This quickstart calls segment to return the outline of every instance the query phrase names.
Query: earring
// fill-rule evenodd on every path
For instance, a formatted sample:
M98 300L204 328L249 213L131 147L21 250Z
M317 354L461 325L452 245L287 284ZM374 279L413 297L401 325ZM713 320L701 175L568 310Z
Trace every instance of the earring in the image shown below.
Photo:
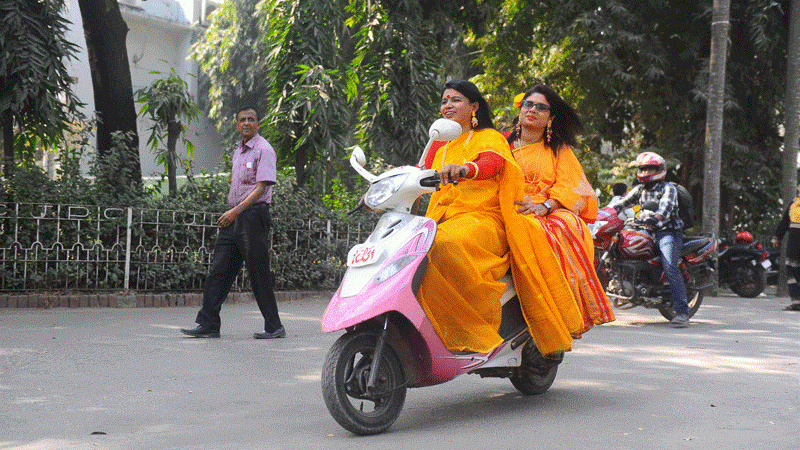
M546 142L549 146L552 138L552 121L549 121L546 127Z
M521 133L522 129L521 124L521 119L520 119L517 124L516 127L516 137L517 139L521 139Z
M477 120L475 112L473 110L471 121L472 128L477 128L478 124L478 120Z

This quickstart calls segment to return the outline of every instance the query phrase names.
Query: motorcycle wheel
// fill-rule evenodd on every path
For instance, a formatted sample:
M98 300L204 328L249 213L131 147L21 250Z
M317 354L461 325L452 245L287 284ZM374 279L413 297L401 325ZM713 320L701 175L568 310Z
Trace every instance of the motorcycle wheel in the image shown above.
M509 377L512 384L518 391L525 395L538 395L547 391L553 383L557 374L558 366L563 358L563 352L555 357L545 358L540 352L532 340L529 340L523 350L523 360L521 365L517 370L516 374Z
M607 268L599 259L599 257L596 257L595 262L595 268L596 274L601 285L604 290L608 290L608 285L610 278Z
M366 331L343 334L333 345L326 356L322 373L322 390L325 403L332 417L344 428L357 435L367 435L380 433L388 429L398 417L403 407L407 389L402 364L393 349L387 343L384 349L377 380L376 392L372 393L366 391L378 336Z
M698 310L702 302L703 296L703 292L699 290L687 289L687 294L689 298L688 307L689 305L689 318L693 317ZM659 311L663 317L670 321L677 315L671 305L669 306L659 307Z
M745 298L755 298L765 290L767 282L765 270L760 266L755 266L744 264L733 268L735 275L733 281L729 283L730 289L739 296Z

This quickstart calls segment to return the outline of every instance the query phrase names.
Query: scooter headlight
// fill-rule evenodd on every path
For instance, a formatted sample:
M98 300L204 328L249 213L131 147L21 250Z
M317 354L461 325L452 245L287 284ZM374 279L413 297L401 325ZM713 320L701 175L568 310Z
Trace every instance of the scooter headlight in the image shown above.
M405 267L416 259L416 255L409 255L398 259L389 264L385 267L377 274L373 280L375 284L382 283L396 274Z
M392 176L381 180L373 184L369 189L365 197L365 204L371 208L375 208L383 203L396 193L405 182L409 174L405 173Z

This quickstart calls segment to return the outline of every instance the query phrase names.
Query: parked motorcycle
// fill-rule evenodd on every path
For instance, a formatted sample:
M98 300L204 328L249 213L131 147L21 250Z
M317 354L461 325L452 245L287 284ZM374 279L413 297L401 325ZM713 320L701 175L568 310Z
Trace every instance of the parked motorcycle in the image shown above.
M769 253L760 242L754 240L751 234L745 231L737 234L733 243L728 239L721 239L718 244L718 271L720 287L727 285L733 292L742 297L749 298L755 298L765 290L767 283L767 272L772 266Z
M595 223L590 225L596 249L596 270L608 296L617 308L628 309L638 306L657 309L668 320L672 320L676 315L672 305L671 291L654 240L644 226L645 219L656 210L657 205L645 204L641 208L639 217L622 221L613 208L606 207L599 211ZM679 267L683 274L688 296L690 318L696 313L703 301L703 290L713 285L714 264L713 253L716 247L716 238L700 236L685 236Z
M447 349L415 296L424 277L428 260L427 256L437 231L437 223L431 219L411 214L413 204L423 194L435 191L439 185L439 175L435 170L419 168L433 140L453 140L461 134L461 125L446 119L439 119L430 127L430 139L418 166L397 167L377 176L366 171L364 153L357 147L349 160L353 168L372 184L363 200L370 209L384 212L371 235L350 250L347 259L348 268L321 321L323 332L345 331L328 352L322 370L322 390L325 403L333 418L345 429L360 435L380 433L388 429L398 416L404 404L407 388L429 386L447 382L462 374L477 374L483 377L509 378L513 386L525 395L541 394L548 390L554 380L563 355L542 356L530 336L510 275L506 279L507 287L502 297L502 320L498 331L505 341L487 353L452 352Z
M770 267L766 270L767 281L768 285L777 285L778 283L780 266L781 264L781 248L775 248L770 245L766 246L766 250L768 253L768 258L770 262Z

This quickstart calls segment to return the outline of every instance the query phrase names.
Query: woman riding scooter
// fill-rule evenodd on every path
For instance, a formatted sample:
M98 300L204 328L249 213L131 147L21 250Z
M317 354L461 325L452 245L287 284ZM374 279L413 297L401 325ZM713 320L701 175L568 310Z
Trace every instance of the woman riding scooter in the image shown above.
M432 195L426 215L437 222L437 234L429 255L430 261L417 297L444 343L452 351L487 352L504 341L497 332L501 319L500 298L505 289L505 284L499 281L509 270L508 244L500 209L500 191L511 189L504 168L513 165L513 159L503 136L494 129L488 104L474 83L456 79L445 84L442 91L440 111L443 117L459 123L463 132L459 137L427 155L426 167L440 171L442 188Z
M514 279L523 313L541 354L558 354L571 349L572 339L579 336L593 325L613 320L613 315L589 261L587 273L596 283L589 283L580 269L560 270L556 268L578 264L574 254L559 245L567 237L528 214L541 205L528 202L532 193L527 191L526 175L507 151L508 147L498 148L501 134L492 129L486 102L473 83L463 81L453 81L446 84L442 94L441 112L444 117L460 123L465 133L428 155L426 167L440 170L443 188L432 196L426 215L438 222L437 236L430 254L430 264L417 297L450 351L486 352L503 341L497 332L500 321L500 297L506 285L498 280L509 270L509 250L514 254ZM551 98L564 117L547 114L546 124L556 120L567 121L568 106L554 92ZM541 143L545 138L545 128L523 121L528 133L537 132ZM559 204L559 210L567 220L574 218L579 229L586 226L576 215L561 209ZM506 232L514 233L514 245L509 249ZM556 180L553 172L553 183L557 192L563 180ZM567 199L554 193L550 202ZM549 245L537 245L533 239L538 243L554 242L559 251ZM556 140L567 131L559 125ZM597 286L591 293L586 293L586 286ZM544 96L532 90L528 97L537 95ZM586 205L581 193L576 198ZM459 184L446 184L455 179ZM567 148L562 154L572 154ZM589 186L586 191L594 195Z

